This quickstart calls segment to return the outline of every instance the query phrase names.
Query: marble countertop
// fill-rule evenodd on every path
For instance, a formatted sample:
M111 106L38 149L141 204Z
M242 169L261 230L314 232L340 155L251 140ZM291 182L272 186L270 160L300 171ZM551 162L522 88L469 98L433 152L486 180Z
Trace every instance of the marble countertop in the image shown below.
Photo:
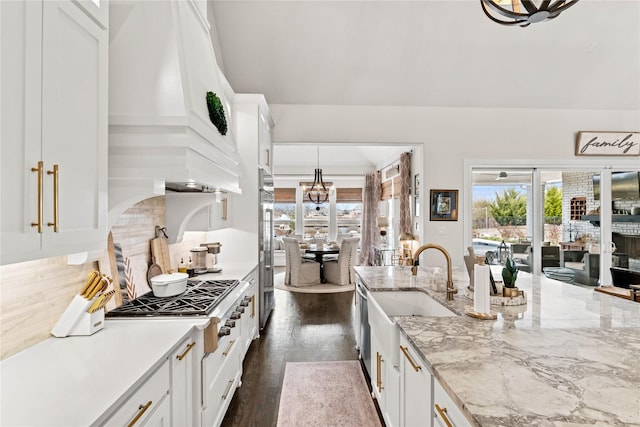
M521 272L516 285L526 292L527 304L523 306L490 306L498 315L497 320L480 320L464 315L465 306L473 306L473 301L465 295L468 278L464 269L454 269L454 281L460 289L453 301L446 301L445 296L433 282L433 268L422 267L416 276L411 276L409 267L353 267L370 291L420 289L460 315L452 318L394 317L401 331L422 355L426 364L472 424L483 426L509 426L522 425L551 426L584 424L605 426L616 425L640 426L640 304L585 288Z

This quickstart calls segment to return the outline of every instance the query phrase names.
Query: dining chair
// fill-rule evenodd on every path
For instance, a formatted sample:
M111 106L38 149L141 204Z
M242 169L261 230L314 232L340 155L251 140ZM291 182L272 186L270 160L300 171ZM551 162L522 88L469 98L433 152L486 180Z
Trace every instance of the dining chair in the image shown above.
M324 276L327 282L338 285L348 285L355 282L352 278L351 267L355 265L357 261L357 248L360 238L344 238L342 241L339 254L337 260L325 260L323 264L324 272Z
M305 259L301 256L301 251L298 240L294 238L283 238L285 249L285 285L292 286L307 286L316 285L321 283L320 274L320 264L316 261Z

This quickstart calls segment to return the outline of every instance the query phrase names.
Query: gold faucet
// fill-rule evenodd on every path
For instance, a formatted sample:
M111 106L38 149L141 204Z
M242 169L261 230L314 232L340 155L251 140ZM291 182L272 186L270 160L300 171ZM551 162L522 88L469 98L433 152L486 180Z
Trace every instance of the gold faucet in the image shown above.
M428 249L435 249L441 252L445 256L447 264L447 272L446 295L446 300L450 301L453 300L453 295L457 292L457 288L454 287L452 277L452 272L451 259L450 255L445 248L439 245L435 244L426 244L419 247L416 251L413 256L414 260L413 265L411 270L413 276L416 276L417 274L419 263L419 255L424 251Z

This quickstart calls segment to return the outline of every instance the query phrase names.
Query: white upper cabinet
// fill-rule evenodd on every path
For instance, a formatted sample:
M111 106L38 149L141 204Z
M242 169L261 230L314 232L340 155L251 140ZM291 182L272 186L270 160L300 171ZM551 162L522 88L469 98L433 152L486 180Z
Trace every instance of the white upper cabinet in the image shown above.
M271 133L274 125L266 100L262 94L235 94L233 107L235 112L234 119L238 141L238 146L243 163L243 167L247 168L256 169L256 166L264 170L269 174L272 175L273 154Z
M2 176L1 263L5 264L102 248L107 242L107 134L108 32L72 1L1 2L2 90Z
M102 0L75 0L75 3L81 8L90 16L99 23L102 27L107 28L108 26L109 12L109 8L108 1Z
M273 163L273 154L271 133L272 125L271 117L267 108L266 104L259 104L258 139L259 143L258 144L259 154L258 159L260 168L264 169L269 175L273 175L272 165Z

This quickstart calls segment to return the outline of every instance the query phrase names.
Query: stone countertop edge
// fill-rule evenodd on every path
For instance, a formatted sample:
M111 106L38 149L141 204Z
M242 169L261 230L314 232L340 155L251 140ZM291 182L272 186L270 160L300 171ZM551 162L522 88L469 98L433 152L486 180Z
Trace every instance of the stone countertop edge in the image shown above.
M408 339L423 361L472 425L485 426L583 424L640 426L640 359L636 356L640 345L640 304L578 286L524 273L519 277L518 286L526 291L528 302L523 306L490 306L498 315L498 320L478 320L463 314L466 306L473 306L473 300L463 295L469 279L464 268L453 268L453 279L459 290L452 301L446 301L444 292L436 291L431 281L434 269L421 266L417 276L411 276L409 267L371 267L357 266L353 269L371 292L418 290L424 292L457 313L458 317L438 318L394 316L401 334Z

